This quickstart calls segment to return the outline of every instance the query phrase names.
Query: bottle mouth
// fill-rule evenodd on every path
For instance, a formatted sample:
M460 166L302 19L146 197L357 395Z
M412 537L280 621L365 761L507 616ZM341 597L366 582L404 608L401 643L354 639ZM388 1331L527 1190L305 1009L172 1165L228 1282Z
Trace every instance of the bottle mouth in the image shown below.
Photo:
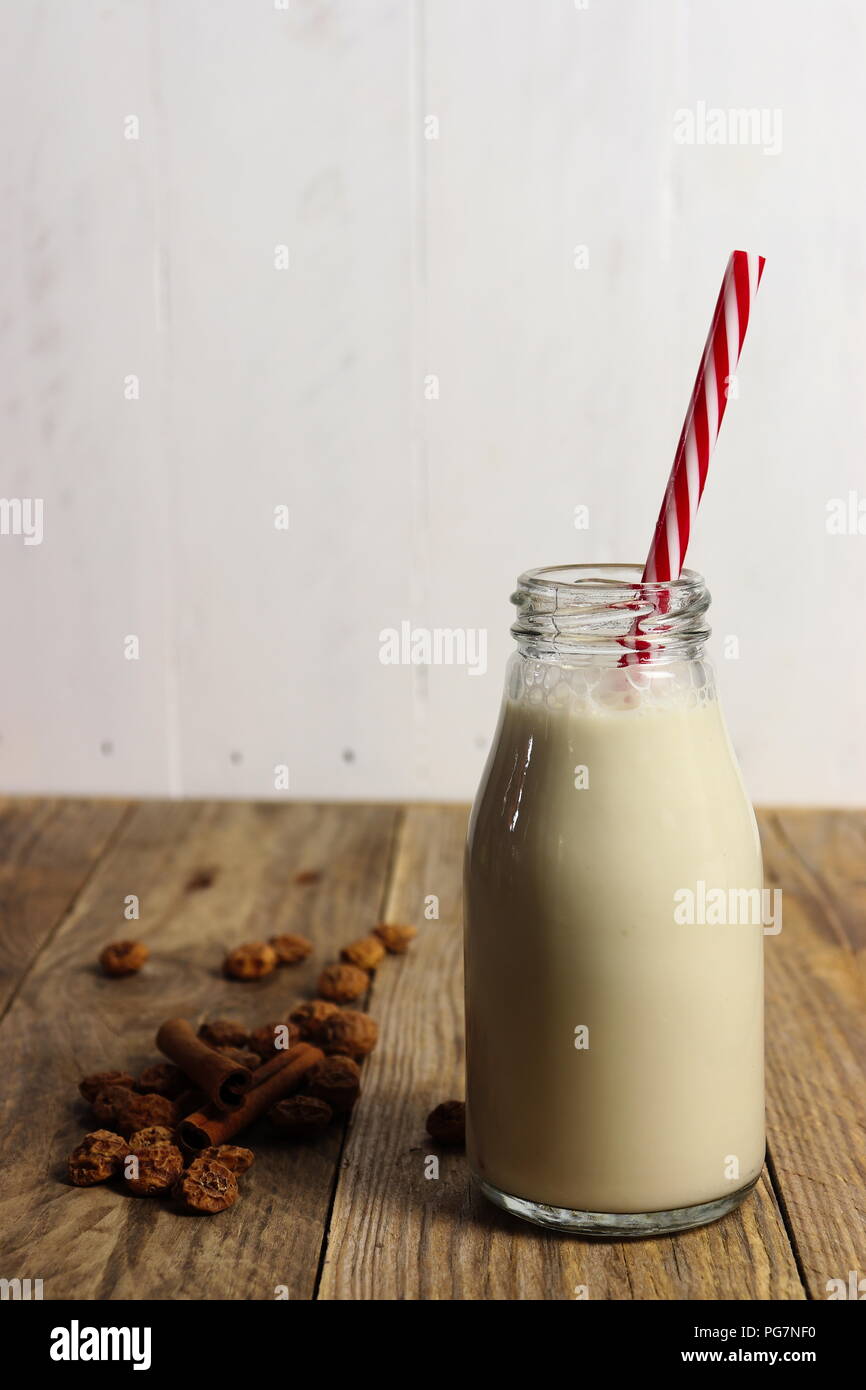
M641 564L565 564L524 571L511 598L518 611L511 630L521 647L536 655L564 653L598 659L621 659L629 650L640 653L642 660L682 660L698 655L711 630L705 617L711 598L701 574L685 569L677 580L643 582Z

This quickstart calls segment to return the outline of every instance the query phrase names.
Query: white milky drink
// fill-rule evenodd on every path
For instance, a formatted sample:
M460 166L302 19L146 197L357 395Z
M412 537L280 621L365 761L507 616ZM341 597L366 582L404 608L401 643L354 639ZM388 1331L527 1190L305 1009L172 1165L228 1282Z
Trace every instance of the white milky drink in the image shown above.
M512 659L497 737L473 811L467 852L466 915L468 1148L471 1164L487 1195L523 1216L574 1229L638 1234L699 1224L736 1205L760 1173L764 1155L761 857L756 825L727 735L710 670L700 655L708 597L697 575L668 586L671 607L645 661L624 665L618 634L633 632L632 609L623 609L626 568L572 569L523 577L518 651ZM699 887L741 908L689 922L689 903L703 902Z

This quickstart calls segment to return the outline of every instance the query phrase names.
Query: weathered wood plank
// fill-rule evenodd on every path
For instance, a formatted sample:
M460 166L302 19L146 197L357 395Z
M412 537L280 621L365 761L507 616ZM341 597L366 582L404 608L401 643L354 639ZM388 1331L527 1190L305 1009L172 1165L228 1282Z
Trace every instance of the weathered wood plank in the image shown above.
M767 882L783 891L783 929L766 942L767 1008L768 1124L770 1153L787 1220L812 1297L826 1299L829 1279L847 1280L850 1270L866 1275L866 1106L864 1102L865 1049L863 976L857 967L855 948L863 939L863 833L866 817L853 812L767 810L759 816Z
M0 804L0 886L4 903L0 982L29 972L0 1032L9 1065L0 1156L5 1176L0 1215L5 1233L4 1270L45 1279L47 1297L270 1298L279 1283L296 1299L311 1296L340 1142L339 1131L308 1148L285 1149L265 1142L238 1208L195 1229L161 1204L129 1200L110 1190L72 1191L61 1180L63 1157L84 1123L73 1102L78 1075L98 1066L148 1061L154 1028L167 1013L236 1013L252 1024L279 1013L311 983L323 960L378 916L397 810L385 807L144 805L121 826L122 806L48 802ZM320 1290L321 1298L569 1299L585 1284L590 1298L799 1298L803 1292L767 1178L743 1209L715 1226L668 1241L600 1245L550 1236L512 1221L470 1193L463 1156L442 1156L439 1180L425 1178L424 1116L437 1100L462 1092L460 873L465 811L419 806L408 812L387 904L389 917L417 920L422 935L406 959L389 959L378 973L372 999L384 1036L370 1062L343 1159ZM863 1203L861 983L854 960L861 920L863 817L855 812L780 812L761 815L768 881L784 887L784 929L768 942L768 1101L771 1153L782 1207L813 1297L826 1298L828 1280L866 1269ZM309 965L250 987L223 981L218 968L227 945L281 928L307 931L319 948ZM137 980L106 982L93 967L102 942L131 931L150 942L154 958ZM124 922L122 900L131 892L141 897L141 922ZM321 883L302 887L292 881L301 868L324 868ZM440 919L423 921L426 895L440 897ZM211 886L192 886L205 869ZM229 1237L232 1259L219 1258Z
M841 945L847 944L855 954L866 980L866 812L849 808L830 809L775 808L771 811L773 831L791 850L791 867L795 872L799 892L809 900L817 927L825 926L834 932Z
M387 905L390 919L417 921L420 937L404 960L387 962L376 975L371 1008L382 1026L382 1043L366 1064L365 1092L357 1108L341 1166L319 1296L326 1299L573 1299L584 1285L590 1299L798 1299L804 1296L786 1233L766 1175L743 1208L712 1226L668 1240L614 1243L580 1241L537 1231L499 1212L470 1190L464 1156L441 1155L439 1179L425 1178L425 1162L432 1149L423 1129L426 1114L437 1101L463 1094L461 864L467 812L459 808L414 807L407 811ZM439 895L439 920L423 921L423 902L428 894Z
M20 981L87 880L97 860L129 810L126 803L94 800L4 799L0 803L0 1007L2 1015Z
M236 1016L252 1025L280 1016L311 986L324 961L378 918L398 811L392 807L150 803L137 808L25 983L0 1030L7 1083L0 1150L4 1179L0 1201L4 1275L43 1278L46 1298L273 1299L276 1285L286 1285L291 1298L311 1297L341 1137L335 1130L310 1147L280 1146L263 1138L239 1204L212 1220L183 1218L161 1203L132 1199L105 1188L74 1190L63 1182L63 1159L88 1122L74 1104L79 1076L107 1066L141 1066L154 1055L152 1040L159 1022L169 1016ZM315 940L317 950L305 965L248 985L223 980L219 969L227 946L280 930L300 930ZM141 976L107 981L94 966L104 941L131 933L150 944L153 956ZM126 894L140 896L141 920L125 923L121 912ZM294 875L305 868L324 871L318 884L295 885ZM194 886L204 870L213 881L206 889Z

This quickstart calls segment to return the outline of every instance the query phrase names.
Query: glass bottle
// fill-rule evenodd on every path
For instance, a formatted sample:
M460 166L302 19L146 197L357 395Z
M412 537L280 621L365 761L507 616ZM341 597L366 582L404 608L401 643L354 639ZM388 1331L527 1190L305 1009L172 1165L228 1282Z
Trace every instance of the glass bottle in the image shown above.
M528 572L517 581L515 638L498 729L472 813L466 855L467 1147L474 1175L486 1197L520 1217L561 1229L622 1238L686 1229L715 1219L739 1204L758 1179L764 1159L762 863L757 829L718 704L712 670L704 654L709 596L701 576L688 570L675 582L642 585L639 565L561 566Z

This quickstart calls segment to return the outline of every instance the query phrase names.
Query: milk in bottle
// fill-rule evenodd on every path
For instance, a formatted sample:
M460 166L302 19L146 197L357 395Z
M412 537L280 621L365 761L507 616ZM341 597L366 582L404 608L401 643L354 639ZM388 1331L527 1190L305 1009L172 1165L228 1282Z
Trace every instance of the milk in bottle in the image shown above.
M711 670L703 655L709 597L700 577L686 570L678 581L641 588L639 566L571 567L525 574L518 588L517 651L511 659L497 735L472 814L466 860L467 1140L471 1166L486 1195L522 1217L566 1229L634 1236L684 1228L714 1219L740 1202L759 1175L764 1157L761 859L757 830L722 718ZM716 909L701 913L708 894Z

